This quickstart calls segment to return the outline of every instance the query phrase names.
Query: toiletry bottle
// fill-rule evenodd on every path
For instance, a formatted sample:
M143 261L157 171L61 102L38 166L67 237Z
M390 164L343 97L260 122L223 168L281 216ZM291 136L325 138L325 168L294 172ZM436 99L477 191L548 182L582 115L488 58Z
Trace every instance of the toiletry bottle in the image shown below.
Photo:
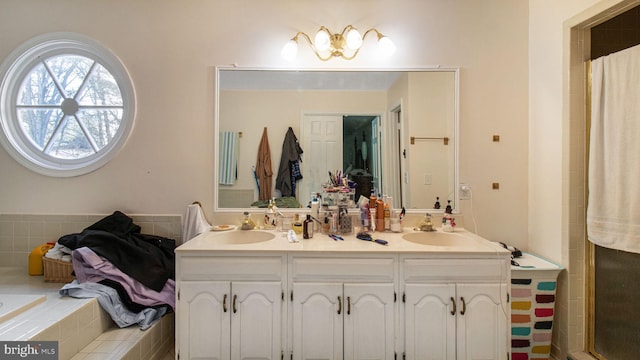
M251 230L255 228L255 224L250 215L249 212L245 211L243 214L243 219L241 225L241 230Z
M331 213L330 224L330 233L335 234L338 232L339 218L339 214L336 206L334 210L333 209Z
M376 228L377 230L382 232L385 230L384 215L384 203L380 196L380 194L376 200Z
M369 209L369 205L367 204L363 204L365 205L360 208L360 217L362 229L362 231L369 231L370 218Z
M276 226L276 214L274 208L273 209L274 204L273 200L269 200L269 204L264 216L264 223L263 225L264 229L274 229Z
M294 216L294 220L292 224L292 228L296 234L302 234L303 230L303 225L299 218L299 214L295 214Z
M445 209L445 213L448 214L452 214L452 211L451 200L447 200L447 205Z
M391 229L391 211L390 207L391 197L386 197L386 200L384 206L384 227L385 231L390 231Z
M319 198L317 193L312 193L312 197L310 205L311 207L311 212L310 214L313 218L318 219L320 203L319 205ZM315 222L311 224L314 226L314 230L316 230L316 226Z
M329 216L326 212L325 215L322 227L322 232L325 234L329 234L330 232L330 225Z
M377 220L376 208L375 206L369 209L370 215L370 229L373 233L374 232L378 229L376 228Z
M375 193L374 194L374 189L372 189L371 192L369 204L369 208L372 209L376 208L376 203L377 199Z
M303 238L305 239L309 239L313 237L314 231L314 222L311 218L311 214L307 214L303 224Z

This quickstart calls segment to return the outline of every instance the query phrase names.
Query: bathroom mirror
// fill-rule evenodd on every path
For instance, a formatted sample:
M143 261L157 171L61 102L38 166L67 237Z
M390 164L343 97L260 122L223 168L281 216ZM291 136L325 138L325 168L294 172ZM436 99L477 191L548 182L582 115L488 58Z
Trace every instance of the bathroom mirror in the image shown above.
M347 173L358 191L353 191L354 202L360 194L368 197L372 187L376 193L391 197L394 208L405 207L408 212L437 211L437 198L442 212L449 202L455 212L458 201L458 100L459 72L458 68L357 70L303 70L218 67L216 71L214 131L216 135L214 203L216 211L232 211L265 206L266 201L259 201L260 185L255 173L259 146L266 128L273 174L271 197L280 198L281 192L274 189L286 134L291 127L303 152L298 163L302 179L294 182L296 195L286 206L306 208L313 192L322 192L322 185L330 182L329 172L334 176ZM224 157L219 146L224 143L226 147ZM229 140L220 140L223 133Z

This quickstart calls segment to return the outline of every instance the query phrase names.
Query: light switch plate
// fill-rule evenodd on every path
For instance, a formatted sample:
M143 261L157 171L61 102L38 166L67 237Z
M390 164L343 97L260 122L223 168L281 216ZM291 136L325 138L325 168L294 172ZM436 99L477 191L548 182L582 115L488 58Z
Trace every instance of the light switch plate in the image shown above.
M459 194L460 201L461 200L469 200L471 197L471 186L467 184L463 183L460 183Z

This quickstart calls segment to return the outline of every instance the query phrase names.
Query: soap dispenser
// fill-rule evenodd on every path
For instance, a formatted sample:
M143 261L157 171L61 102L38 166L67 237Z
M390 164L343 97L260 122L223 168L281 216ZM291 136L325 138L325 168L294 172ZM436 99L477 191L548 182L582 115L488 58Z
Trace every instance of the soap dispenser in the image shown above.
M434 209L440 209L441 207L440 200L439 202L439 197L436 197L436 201L434 205Z
M244 215L243 220L241 226L241 230L251 230L255 228L255 222L252 220L250 215L248 211L246 211L242 214Z
M452 214L452 211L451 200L447 200L447 205L445 209L445 213L448 214Z
M264 229L275 229L276 227L277 218L276 213L274 207L274 202L273 200L269 200L269 204L264 216L264 223L263 225Z

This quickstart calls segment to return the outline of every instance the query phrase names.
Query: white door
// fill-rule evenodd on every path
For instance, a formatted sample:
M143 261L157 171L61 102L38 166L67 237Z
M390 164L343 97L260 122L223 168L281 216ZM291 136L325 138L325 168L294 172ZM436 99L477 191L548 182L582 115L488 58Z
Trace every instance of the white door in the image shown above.
M343 314L344 310L342 288L342 284L334 283L293 283L293 359L315 359L320 360L343 359Z
M328 171L342 170L343 162L343 119L342 115L314 115L304 114L301 125L302 133L302 147L303 151L301 169L304 178L299 182L299 189L297 189L297 193L299 201L303 207L306 207L310 199L311 192L321 192L321 185L329 180Z
M226 282L197 281L187 282L181 283L177 308L179 323L177 324L178 350L181 359L199 359L226 360L230 358L230 284Z
M231 359L269 359L273 360L280 359L283 349L281 336L282 328L282 290L280 282L233 282L232 287L232 297L230 306L231 316Z
M499 284L458 284L457 288L458 302L458 322L457 326L458 348L458 360L474 360L507 359L507 319L507 308L503 308L500 304L507 304L505 299L501 299L501 288Z
M456 303L456 289L455 284L407 284L405 288L405 314L404 318L405 328L405 348L407 360L456 360L456 320L458 309Z
M344 359L394 360L395 328L395 320L394 287L392 283L386 284L344 284L344 296L346 303L344 315Z

